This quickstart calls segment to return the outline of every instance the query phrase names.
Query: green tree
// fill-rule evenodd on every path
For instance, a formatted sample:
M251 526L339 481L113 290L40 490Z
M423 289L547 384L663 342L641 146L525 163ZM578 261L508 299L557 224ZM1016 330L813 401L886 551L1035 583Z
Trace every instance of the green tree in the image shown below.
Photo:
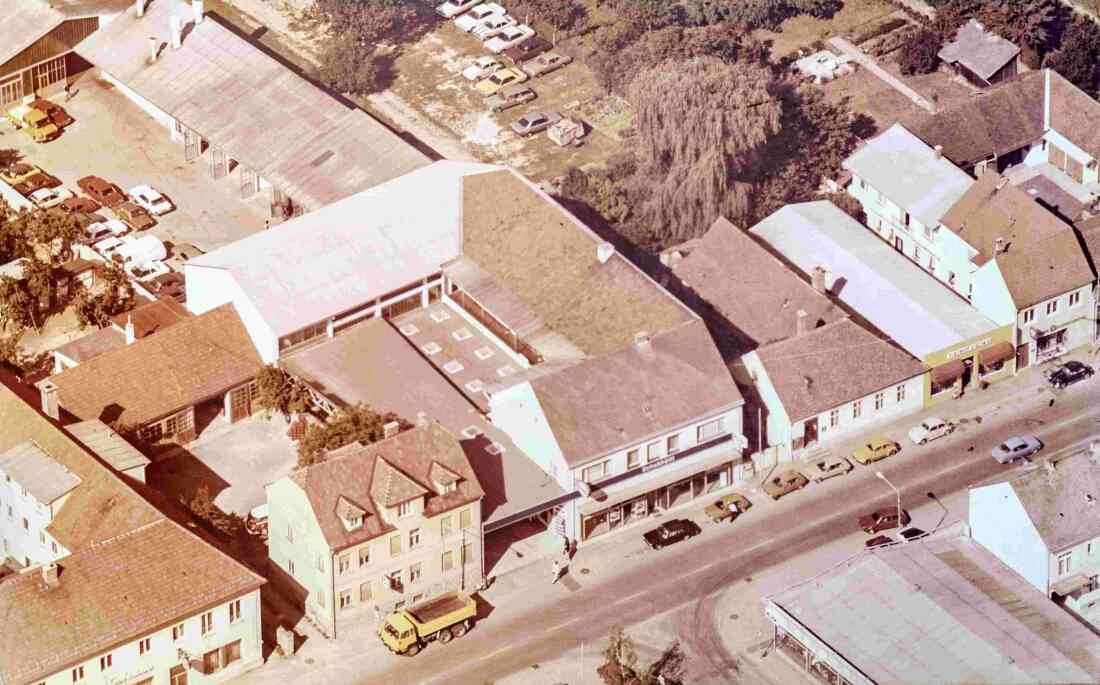
M582 3L575 0L513 0L509 7L509 13L521 21L528 21L528 16L532 20L540 20L559 30L572 31L583 28L587 20L587 11Z
M616 626L611 629L607 646L603 651L605 662L597 668L597 673L606 685L681 685L684 673L685 656L678 642L673 642L655 661L645 668L639 668L637 651L633 641L620 627Z
M6 333L10 324L17 330L28 327L37 327L36 320L36 312L39 304L37 299L32 297L23 280L14 278L10 276L2 276L0 280L0 318L3 322L3 329Z
M1066 30L1060 48L1048 55L1044 61L1043 66L1053 69L1091 96L1096 97L1100 92L1100 76L1097 65L1100 55L1100 27L1093 21L1086 17L1077 17Z
M671 61L639 73L630 87L630 99L635 108L639 167L633 179L636 221L644 226L658 245L696 237L721 214L738 224L748 217L752 208L752 174L764 143L779 130L781 105L770 91L773 82L770 70L754 64L738 63L734 69L718 58L706 57L683 61Z
M256 380L258 389L257 404L268 411L277 411L285 416L302 412L309 408L311 401L311 397L307 389L300 383L280 368L274 365L266 365L258 374Z
M308 428L299 443L299 453L298 464L302 467L321 462L326 458L327 452L354 443L371 444L384 438L384 424L400 420L394 413L380 414L362 403L339 410L323 423L312 425Z
M73 303L76 315L82 326L91 326L102 327L108 325L112 317L129 309L133 303L133 287L123 271L117 265L107 264L97 274L99 282L90 288L78 287Z
M936 70L939 62L938 54L942 46L942 40L940 34L928 29L922 29L910 40L903 44L898 54L898 63L901 74L906 75L927 74Z

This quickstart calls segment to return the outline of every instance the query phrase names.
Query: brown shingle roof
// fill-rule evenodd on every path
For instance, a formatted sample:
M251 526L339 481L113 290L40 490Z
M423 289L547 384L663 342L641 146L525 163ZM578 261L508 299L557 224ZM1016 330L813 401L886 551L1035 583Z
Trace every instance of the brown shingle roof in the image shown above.
M101 355L51 377L57 387L60 406L82 420L99 419L107 423L117 420L127 424L142 424L195 404L250 380L263 365L233 305L227 304L178 324L124 347Z
M169 519L161 519L96 545L78 551L58 561L60 586L46 590L40 572L23 573L0 582L0 613L4 618L4 628L0 633L0 683L15 685L36 682L71 665L152 632L202 609L259 588L265 581Z
M112 317L112 323L119 328L124 330L128 320L133 322L136 338L143 338L153 333L192 317L192 313L181 304L172 299L160 299L140 305L128 312Z
M758 346L788 338L797 332L797 311L806 310L811 327L846 318L845 312L784 264L749 235L723 218L718 218L687 257L674 268L675 274L721 316Z
M1002 239L1007 249L1052 236L1069 229L1068 225L1039 204L1024 191L1010 184L1007 179L991 171L982 175L948 211L941 221L979 252L972 261L980 266L995 256L995 245L998 238Z
M332 549L339 550L394 530L379 515L379 506L394 506L374 500L375 481L379 472L378 466L400 475L400 479L406 480L428 493L424 516L430 517L478 500L484 495L464 448L459 440L434 420L426 426L418 426L368 446L353 445L332 453L326 461L301 469L288 477L305 491L321 530ZM429 476L434 462L438 462L462 477L456 491L436 495ZM337 503L342 496L367 510L362 528L347 531L337 515Z
M1100 158L1100 126L1096 125L1100 117L1100 103L1052 69L1044 69L1044 73L1049 75L1050 83L1050 127L1074 143L1095 158Z
M371 495L375 503L387 509L427 494L428 489L414 481L388 462L384 457L375 458L374 473L371 480Z
M792 422L807 418L911 378L924 372L922 363L890 342L881 339L850 320L844 319L813 330L803 335L760 348L756 352L767 373L773 387Z
M618 253L602 264L597 257L598 237L543 193L509 169L463 177L462 220L462 253L526 304L553 331L561 334L588 355L598 356L628 345L639 330L658 334L693 318L693 314Z
M939 58L945 62L961 64L984 79L988 79L1007 64L1020 53L1020 48L1010 41L985 29L983 25L974 18L958 29L953 40L942 47L938 54Z
M0 389L0 452L31 440L44 452L78 477L81 482L71 493L46 530L66 549L74 550L109 539L119 534L148 524L160 518L161 514L127 487L104 466L95 460L67 435L5 386Z
M913 132L928 144L942 146L944 156L964 168L993 155L1001 155L1023 147L1041 138L1044 132L1044 81L1042 72L1028 72L1002 84L982 95L974 97L921 120L913 126Z
M1075 233L1068 228L1062 232L1047 238L1016 246L996 258L1002 276L1017 308L1023 309L1091 283L1093 279L1092 271Z
M732 408L743 401L703 322L696 320L652 337L648 345L630 345L606 356L581 362L559 371L531 379L530 383L567 464L579 465L626 445Z

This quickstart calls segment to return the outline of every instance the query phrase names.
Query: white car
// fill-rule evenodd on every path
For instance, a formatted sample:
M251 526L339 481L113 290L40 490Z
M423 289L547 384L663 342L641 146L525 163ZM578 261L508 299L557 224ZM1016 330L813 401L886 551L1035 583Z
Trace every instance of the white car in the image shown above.
M478 5L454 20L455 26L460 30L464 32L470 32L478 25L492 16L497 15L503 15L507 12L502 6L496 3L491 2Z
M465 12L475 6L481 3L482 0L449 0L437 6L435 10L438 15L446 19L455 17Z
M36 207L41 208L48 208L56 206L68 199L74 196L72 192L62 186L55 188L41 188L33 192L29 197Z
M508 48L518 44L535 34L535 30L524 24L506 27L502 32L485 43L485 47L491 52L495 54L499 54Z
M159 216L169 212L173 209L172 204L161 194L149 185L140 185L130 189L129 194L133 201L151 214Z
M128 273L140 282L148 282L162 275L169 273L168 267L161 261L157 260L147 262L135 263L129 264L126 268Z
M503 67L502 63L494 57L490 56L483 56L478 58L475 62L462 71L463 77L470 81L477 81L487 77L496 71Z
M930 441L950 434L955 428L954 424L935 417L928 417L922 421L919 425L912 428L908 433L909 438L916 444L923 445Z
M126 243L120 237L112 236L96 242L93 246L93 250L99 254L108 261L111 261L113 254Z
M123 222L116 219L110 219L105 221L92 223L88 225L85 229L89 242L97 242L110 236L121 236L127 232L130 228Z
M498 35L510 26L514 26L518 23L514 18L509 15L493 15L481 23L472 30L472 35L479 40L484 41Z

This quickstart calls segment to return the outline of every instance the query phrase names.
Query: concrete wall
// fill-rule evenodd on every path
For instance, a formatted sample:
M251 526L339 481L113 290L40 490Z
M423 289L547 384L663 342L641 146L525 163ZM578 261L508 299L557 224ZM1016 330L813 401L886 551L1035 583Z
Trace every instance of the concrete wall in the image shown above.
M272 580L314 620L330 636L334 630L331 556L327 541L317 523L310 503L304 491L288 478L284 477L267 486L266 493L269 511L268 526L268 550L270 564L282 573L272 574ZM319 554L321 559L320 569L318 562Z
M771 446L779 445L784 447L785 455L789 457L791 452L791 443L796 437L793 432L792 423L768 376L767 372L755 351L743 355L742 362L752 381L758 395L765 406L767 414L765 425L765 439L766 445Z
M1029 157L1045 162L1050 162L1049 149L1049 144L1053 144L1066 153L1067 157L1071 157L1083 166L1083 184L1098 182L1098 168L1088 168L1089 163L1095 159L1087 152L1055 130L1050 128L1044 133L1043 140L1048 143L1046 150L1039 148L1039 154Z
M489 405L489 416L492 423L506 432L524 454L558 482L565 489L573 488L573 484L565 458L530 384L525 382L491 395Z
M64 504L67 495L51 504L39 502L29 493L25 492L21 484L0 470L0 558L11 557L20 564L32 566L49 562L66 556L69 552L46 531L54 516ZM24 529L23 520L28 523Z
M109 83L159 123L172 131L176 120L170 115L157 107L152 103L127 86L121 81L102 69L100 72L102 78Z
M972 302L975 308L999 325L1007 325L1014 324L1017 312L1015 304L1004 280L996 261L991 260L978 269L975 275Z
M188 310L195 314L200 314L227 303L233 303L261 359L266 363L274 363L278 358L278 340L272 330L229 272L223 269L186 264L184 268L187 305Z
M1003 482L987 486L972 488L969 492L969 520L972 538L981 544L1040 591L1047 595L1050 578L1049 552L1009 483Z
M259 589L240 597L240 617L230 623L229 601L188 617L98 655L82 663L70 665L40 682L46 685L114 685L144 682L150 678L153 685L170 685L170 669L181 664L177 651L183 649L191 658L202 660L204 654L240 640L240 659L208 676L191 671L187 674L190 683L218 683L237 677L245 671L262 664L260 601ZM205 636L201 631L201 616L208 612L212 615L213 627ZM99 658L110 654L110 666L102 670ZM148 647L143 655L139 648L139 640L149 639ZM72 671L82 667L82 679L77 679ZM182 635L172 633L182 625Z

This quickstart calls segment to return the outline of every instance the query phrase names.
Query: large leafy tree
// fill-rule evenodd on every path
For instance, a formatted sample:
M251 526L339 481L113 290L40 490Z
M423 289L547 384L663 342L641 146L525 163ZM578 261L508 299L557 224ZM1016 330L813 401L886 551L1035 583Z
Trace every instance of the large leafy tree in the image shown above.
M1085 17L1078 17L1065 31L1061 47L1048 55L1044 62L1043 66L1053 69L1087 93L1094 97L1100 95L1100 72L1098 72L1098 61L1100 61L1100 26Z
M510 14L522 21L535 20L540 20L557 29L570 31L582 28L585 24L587 19L587 9L577 0L513 0L508 9Z
M744 221L752 209L752 174L764 143L779 130L781 105L770 91L773 81L769 69L753 64L739 63L733 70L721 59L706 57L665 63L639 73L628 92L636 111L638 170L633 179L637 201L636 218L658 242L679 241L696 236L721 214L736 222Z
M272 411L277 411L286 416L304 411L309 407L311 398L308 390L282 369L274 365L269 365L261 369L256 379L258 390L257 404L262 408Z
M362 403L338 410L323 423L313 425L308 428L299 443L299 466L306 466L324 461L329 450L333 450L357 442L368 444L381 440L384 436L384 424L393 421L400 421L394 413L381 414Z
M89 288L84 287L78 288L73 304L76 315L82 326L91 326L102 327L107 325L112 317L129 309L133 303L133 288L129 280L119 267L112 265L105 265L98 273L98 283Z
M686 658L678 642L673 642L656 660L646 667L640 667L636 647L632 639L626 635L621 627L616 626L611 629L607 645L603 651L605 661L597 669L597 673L606 685L680 685L683 681Z

